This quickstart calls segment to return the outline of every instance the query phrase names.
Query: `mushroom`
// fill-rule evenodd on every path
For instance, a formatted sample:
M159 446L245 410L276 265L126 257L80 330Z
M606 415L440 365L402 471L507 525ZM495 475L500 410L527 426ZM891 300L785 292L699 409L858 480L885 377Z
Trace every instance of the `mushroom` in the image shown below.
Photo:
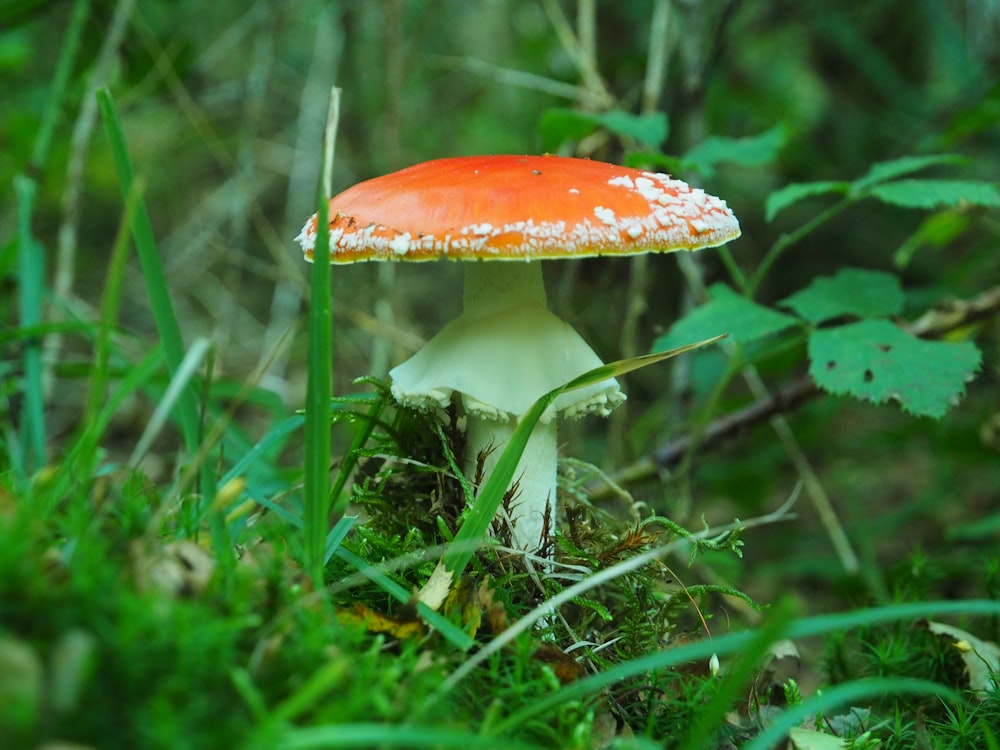
M466 423L465 473L474 477L479 454L487 452L484 476L488 475L519 420L539 397L603 363L577 332L547 308L539 260L548 259L693 250L722 244L740 235L739 224L725 202L669 176L590 160L549 156L499 155L449 158L426 162L354 185L329 201L330 260L336 264L367 260L425 261L447 259L466 261L462 312L408 360L390 371L392 396L401 404L422 409L444 408L456 399ZM528 551L542 547L555 528L557 417L578 417L591 413L606 415L626 398L612 377L582 389L562 393L535 427L515 473L518 493L511 510L514 546ZM318 227L314 214L297 238L310 261Z

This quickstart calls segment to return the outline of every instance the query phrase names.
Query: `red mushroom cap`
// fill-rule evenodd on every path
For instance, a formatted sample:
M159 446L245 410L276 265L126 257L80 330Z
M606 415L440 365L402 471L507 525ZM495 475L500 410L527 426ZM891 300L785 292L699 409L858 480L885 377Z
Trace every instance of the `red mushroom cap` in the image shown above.
M724 201L666 175L596 161L552 156L499 155L449 158L426 162L357 184L331 199L329 206L331 261L338 264L365 260L508 259L523 260L698 249L719 245L740 236L739 223ZM317 227L315 214L298 236L307 258L311 260Z

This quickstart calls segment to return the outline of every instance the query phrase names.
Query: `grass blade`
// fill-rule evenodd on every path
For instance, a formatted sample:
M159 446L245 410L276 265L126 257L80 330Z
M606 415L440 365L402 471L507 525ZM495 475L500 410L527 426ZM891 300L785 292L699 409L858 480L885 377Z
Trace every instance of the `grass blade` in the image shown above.
M179 325L174 310L151 224L144 202L139 198L131 218L131 228L158 334L164 350L166 366L172 378L177 374L185 355L184 347ZM108 88L100 88L97 92L98 104L109 141L124 200L127 205L135 189L135 177L121 125ZM196 398L193 388L189 384L180 395L177 402L176 416L180 424L187 450L191 456L197 452L199 443L199 422Z
M328 525L330 481L329 471L331 444L332 348L331 315L332 307L328 232L318 231L312 268L309 327L307 395L305 404L304 509L303 513L305 542L304 557L305 569L318 589L323 584L323 563ZM318 203L318 227L327 227L327 201L321 193Z
M98 418L105 400L110 366L111 342L117 323L122 295L126 262L129 248L129 226L139 198L138 183L126 200L125 211L113 245L101 302L101 313L94 344L94 357L82 424L84 427L78 441L77 453L84 476L91 476L96 469L96 447L102 433L97 429L99 422Z
M18 257L19 309L20 325L24 327L38 326L41 322L44 287L44 258L41 248L32 236L31 225L36 186L33 180L19 175L15 180L18 215ZM41 339L24 341L24 365L23 384L24 398L21 419L22 462L19 468L25 478L43 466L46 460L43 377Z
M478 750L539 750L539 746L506 739L484 737L480 735L445 728L373 723L351 723L290 729L274 746L279 750L332 750L340 748L405 748L415 750L423 748L441 750L451 749L464 750L471 748Z

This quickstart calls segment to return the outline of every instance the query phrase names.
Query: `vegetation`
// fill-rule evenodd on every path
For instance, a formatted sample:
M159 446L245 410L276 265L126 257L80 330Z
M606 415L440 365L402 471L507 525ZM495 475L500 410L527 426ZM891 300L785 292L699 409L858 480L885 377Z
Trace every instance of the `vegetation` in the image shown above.
M494 0L196 3L23 0L0 8L2 183L13 187L0 216L0 748L178 748L1000 748L1000 629L998 327L1000 16L990 2L739 2ZM293 237L322 200L323 137L331 85L342 88L333 189L425 159L456 154L554 151L668 171L727 199L742 222L743 238L724 248L688 255L550 263L549 300L601 353L630 395L609 421L583 420L566 430L555 566L515 553L487 534L523 444L514 439L475 498L457 467L462 435L448 419L395 406L384 374L459 309L459 270L452 264L329 267L302 263ZM727 333L727 338L664 361L681 348Z

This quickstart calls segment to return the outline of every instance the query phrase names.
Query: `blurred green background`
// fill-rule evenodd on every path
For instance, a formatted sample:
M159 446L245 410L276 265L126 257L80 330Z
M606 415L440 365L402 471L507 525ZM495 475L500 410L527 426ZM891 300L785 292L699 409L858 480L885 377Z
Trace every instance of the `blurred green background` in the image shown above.
M738 267L750 273L772 242L822 211L823 201L804 201L767 223L764 198L787 182L853 179L874 163L907 154L954 152L967 157L961 176L994 181L1000 172L1000 5L990 0L606 0L358 0L341 2L25 1L0 4L0 320L16 321L16 207L10 189L16 174L29 174L40 182L32 229L45 254L48 319L93 319L122 210L120 188L92 96L97 85L108 85L120 111L186 339L207 335L216 343L215 375L238 383L254 376L289 409L302 407L305 384L305 302L309 271L293 238L314 208L329 88L343 88L333 190L419 161L451 155L543 151L543 119L552 108L665 113L670 127L661 152L678 157L714 135L740 139L775 132L783 147L766 163L691 169L676 174L726 199L742 222L744 236L730 246ZM891 406L874 407L833 398L812 401L790 419L862 557L877 565L904 560L920 546L968 544L975 560L996 541L996 530L963 536L962 529L996 512L999 488L996 322L980 323L985 366L963 402L941 422L910 418ZM997 214L973 209L924 214L867 202L844 213L788 252L766 278L757 300L773 303L836 268L857 266L901 273L911 315L951 297L966 298L1000 283ZM356 376L384 374L459 310L461 271L452 263L338 266L334 272L334 393L350 392ZM693 302L673 256L653 256L642 266L627 258L550 263L545 270L551 303L607 359L643 352ZM595 419L567 426L567 452L611 470L627 466L688 427L684 420L710 389L721 363L708 356L627 376L628 405L611 425ZM724 521L772 508L793 491L797 474L765 424L695 462L689 476L629 487L651 507L669 516L682 496L693 513ZM838 561L810 508L800 503L795 535L785 527L758 532L748 542L748 565L726 572L765 598L775 576L804 582L837 573ZM79 417L90 353L85 339L65 335L53 354L48 406L50 460ZM71 16L88 13L48 153L40 163L32 157ZM138 357L156 336L137 263L129 262L120 346ZM559 152L621 162L635 145L600 131L557 143ZM135 400L114 424L117 449L126 456L155 404ZM804 373L804 357L791 354L761 364L767 384L777 387ZM167 440L143 467L154 480L169 475L174 447ZM714 250L698 255L705 282L728 278ZM269 425L268 410L246 406L240 418L252 435ZM723 411L752 400L735 387L722 400Z

